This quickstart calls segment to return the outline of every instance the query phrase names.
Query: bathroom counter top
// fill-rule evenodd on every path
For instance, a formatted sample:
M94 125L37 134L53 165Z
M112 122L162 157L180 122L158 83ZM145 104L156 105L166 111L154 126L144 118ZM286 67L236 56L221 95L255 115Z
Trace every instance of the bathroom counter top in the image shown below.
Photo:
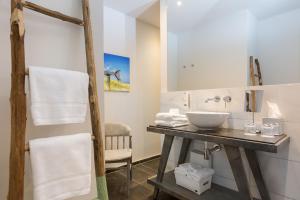
M180 199L195 200L209 200L213 199L218 200L233 199L252 200L245 168L240 148L244 149L245 159L247 160L262 200L271 200L271 198L263 177L256 151L264 151L273 153L277 153L279 146L289 143L290 138L286 135L271 137L263 137L260 135L245 135L243 130L227 129L221 129L211 130L198 128L192 125L183 126L174 128L158 126L148 126L147 131L165 135L162 150L157 176L148 180L149 183L155 186L153 199L158 199L160 190L168 193ZM178 186L175 184L173 173L165 172L166 167L169 157L173 142L175 136L183 138L177 165L184 163L187 157L190 145L193 140L200 140L223 145L229 163L238 189L238 194L237 194L232 191L222 189L222 187L214 187L209 191L197 196L192 192ZM240 199L236 195L240 195Z
M192 139L200 140L222 144L230 145L234 146L238 146L250 149L264 151L273 153L277 153L279 146L285 143L289 142L289 137L284 134L279 136L269 137L264 137L260 135L245 135L243 130L229 129L218 129L214 130L210 129L204 129L198 128L192 125L188 125L174 128L158 126L154 126L150 125L147 129L147 131L152 132L169 135L182 137Z
M243 148L252 173L260 194L263 200L271 200L268 190L264 181L257 156L256 151L264 151L273 153L277 153L278 147L289 142L290 138L284 134L280 136L270 137L264 137L260 135L245 135L243 130L229 129L223 129L223 128L214 130L210 129L204 129L198 128L192 125L188 125L174 128L151 125L147 127L147 131L165 135L158 172L156 177L148 180L149 183L155 185L154 195L154 199L157 199L160 190L164 191L180 199L191 199L195 200L216 199L225 199L221 196L231 195L235 195L235 193L229 190L222 190L222 187L216 187L209 191L199 196L195 196L192 192L182 188L180 189L174 182L172 175L174 173L165 173L165 171L169 156L173 141L175 136L183 138L178 163L181 164L185 162L190 145L193 140L200 140L223 145L235 179L239 195L244 198L236 198L250 200L251 196L248 186L249 185L241 155L240 148Z

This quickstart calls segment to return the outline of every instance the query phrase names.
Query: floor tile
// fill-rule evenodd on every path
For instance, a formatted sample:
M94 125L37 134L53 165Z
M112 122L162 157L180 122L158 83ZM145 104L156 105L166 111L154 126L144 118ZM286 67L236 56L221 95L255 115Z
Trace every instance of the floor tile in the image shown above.
M135 166L134 166L132 170L134 171L132 171L133 177L133 181L139 183L139 184L147 181L148 178L151 177L151 172L149 172L142 166L137 166L139 165ZM127 172L126 169L121 169L120 172L122 175L126 176Z
M153 170L157 171L159 164L160 159L153 159L155 160L148 161L142 164L143 165L152 169Z
M156 175L157 173L157 168L155 171L154 169L144 165L140 165L137 167L142 170L148 174L148 177L151 177Z
M159 158L154 160L150 161L140 164L133 166L133 180L130 184L130 192L128 197L127 192L127 178L126 174L127 174L126 168L123 168L117 171L106 174L109 197L110 200L152 200L154 188L152 185L147 184L147 179L155 175L159 164ZM160 192L159 200L175 200L177 199L164 193Z

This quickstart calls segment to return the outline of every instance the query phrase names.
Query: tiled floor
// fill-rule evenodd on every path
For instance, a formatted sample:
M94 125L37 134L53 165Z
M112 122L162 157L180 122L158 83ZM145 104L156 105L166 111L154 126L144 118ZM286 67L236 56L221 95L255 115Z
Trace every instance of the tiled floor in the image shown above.
M147 184L147 179L152 176L156 175L157 169L158 169L159 159L156 159L140 164L133 166L133 179L130 186L130 193L128 197L126 194L127 190L126 183L126 168L113 172L107 174L107 183L109 195L110 200L151 200L153 192L153 186ZM166 194L161 193L159 200L176 200L176 199Z

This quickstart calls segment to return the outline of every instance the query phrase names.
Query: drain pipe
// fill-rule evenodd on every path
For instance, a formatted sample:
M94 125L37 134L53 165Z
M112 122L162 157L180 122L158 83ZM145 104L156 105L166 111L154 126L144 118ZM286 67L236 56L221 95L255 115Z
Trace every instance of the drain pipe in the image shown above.
M208 148L208 143L206 140L204 143L204 150L192 150L192 152L203 155L204 159L205 160L206 160L210 161L209 165L211 165L208 167L213 168L213 154L214 152L218 152L222 150L222 149L221 145L217 144L213 145L213 147L212 148Z

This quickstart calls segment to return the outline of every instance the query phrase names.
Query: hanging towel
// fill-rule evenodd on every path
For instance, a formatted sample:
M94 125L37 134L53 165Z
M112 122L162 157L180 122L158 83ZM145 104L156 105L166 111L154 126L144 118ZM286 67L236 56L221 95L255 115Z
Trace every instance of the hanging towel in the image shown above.
M31 110L33 121L35 125L51 125L56 124L77 123L81 123L85 121L88 104L88 92L89 76L85 73L65 70L41 67L29 67L29 76L31 100Z
M73 135L63 136L31 140L29 143L30 147L30 154L33 177L34 200L62 200L76 196L84 195L89 193L91 189L91 146L92 148L91 134L87 133L82 133Z

